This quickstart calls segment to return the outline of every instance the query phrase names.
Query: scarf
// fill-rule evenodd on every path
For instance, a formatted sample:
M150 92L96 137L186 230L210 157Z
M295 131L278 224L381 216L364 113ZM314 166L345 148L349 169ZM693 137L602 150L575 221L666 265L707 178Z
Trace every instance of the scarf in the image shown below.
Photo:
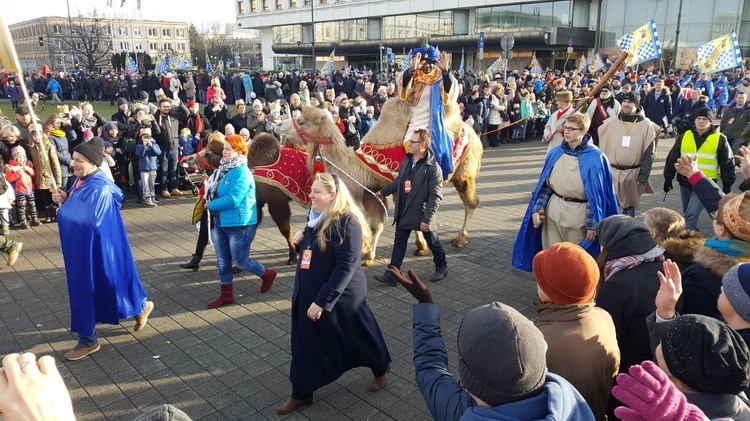
M80 123L82 128L87 129L93 129L97 124L97 119L95 115L93 115L90 117L86 117L85 115L81 115L81 118Z
M50 132L50 136L56 137L58 138L62 138L66 137L65 131L61 129L52 129Z
M733 258L737 259L741 262L750 262L750 243L743 241L734 239L732 240L720 240L713 238L707 239L704 245L706 247Z
M655 247L643 254L627 256L611 260L605 264L604 275L605 281L615 274L620 271L634 268L644 263L653 262L660 262L665 260L664 254L665 250L659 246L655 246Z
M222 179L229 171L242 165L247 165L247 156L243 155L238 155L238 156L228 161L222 159L218 168L205 183L205 192L204 197L208 203L209 202L217 197L218 188Z
M417 106L425 89L442 78L442 73L438 67L434 67L432 71L426 74L419 70L412 77L410 90L407 95L407 101L412 107Z
M203 123L200 113L195 114L191 114L188 118L187 122L187 126L190 130L193 135L196 135L200 133L204 130Z
M319 224L325 217L327 214L327 210L320 214L311 208L309 213L308 218L307 226L312 229L315 229Z

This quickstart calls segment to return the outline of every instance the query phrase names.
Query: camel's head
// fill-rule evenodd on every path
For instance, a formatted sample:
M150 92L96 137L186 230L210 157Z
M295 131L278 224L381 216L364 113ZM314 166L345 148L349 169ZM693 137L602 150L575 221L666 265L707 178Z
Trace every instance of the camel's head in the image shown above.
M207 140L208 142L206 147L196 154L186 156L182 158L181 163L184 165L201 170L207 170L211 168L218 168L220 164L224 142L224 135L217 132L210 135Z
M319 108L307 106L303 106L301 115L295 119L283 120L277 127L277 132L283 137L285 145L294 147L312 153L316 143L325 142L330 142L343 146L345 143L343 136L337 127L329 117L326 111Z

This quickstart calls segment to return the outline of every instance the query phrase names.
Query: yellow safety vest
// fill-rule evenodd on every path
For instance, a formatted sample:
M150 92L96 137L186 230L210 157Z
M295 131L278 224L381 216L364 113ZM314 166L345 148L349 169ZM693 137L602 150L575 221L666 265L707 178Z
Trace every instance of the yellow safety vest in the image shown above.
M694 136L692 130L687 130L683 136L681 146L681 156L690 155L692 156L697 155L697 160L698 166L705 176L715 180L718 179L719 174L718 169L718 159L717 152L721 134L717 132L709 135L699 149L697 148Z

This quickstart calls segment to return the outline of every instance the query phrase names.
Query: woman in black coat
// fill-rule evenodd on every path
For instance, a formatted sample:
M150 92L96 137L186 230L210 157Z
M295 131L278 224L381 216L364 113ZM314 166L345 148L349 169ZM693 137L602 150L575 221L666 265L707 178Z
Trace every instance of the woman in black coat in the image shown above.
M301 407L312 403L314 391L334 381L351 368L363 366L370 368L374 377L367 389L374 392L384 388L391 359L381 331L366 302L367 288L366 280L361 264L362 242L369 242L369 231L363 215L338 176L329 174L318 174L311 188L311 210L305 231L295 233L294 241L301 251L296 273L292 304L292 331L291 338L292 360L290 371L292 386L292 396L276 410L279 415L291 414Z

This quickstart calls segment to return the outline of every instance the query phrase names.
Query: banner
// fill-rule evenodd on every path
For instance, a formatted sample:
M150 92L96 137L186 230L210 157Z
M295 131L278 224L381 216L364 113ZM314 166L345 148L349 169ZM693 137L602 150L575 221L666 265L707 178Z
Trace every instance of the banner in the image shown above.
M334 70L334 69L335 47L334 50L333 50L324 64L321 69L321 75L332 75Z
M11 36L8 28L2 20L0 15L0 67L10 71L21 73L22 72Z
M658 59L662 57L661 45L658 36L654 20L653 19L633 32L625 35L616 42L621 51L629 53L626 63L629 66L634 66L647 61Z
M138 71L138 66L135 60L130 56L128 52L126 52L125 63L125 70L128 75L139 72Z
M605 68L605 64L599 53L596 53L587 67L590 73L595 73L600 70Z
M403 62L401 71L404 72L411 67L412 63L413 49L410 49L406 59Z
M579 59L579 61L577 69L579 73L584 73L589 65L589 62L583 54Z
M459 70L458 69L459 76L463 76L465 71L464 56L464 49L462 46L461 60Z
M701 74L708 74L742 66L743 62L735 31L733 29L730 33L703 44L697 47L697 56L699 69Z
M156 63L155 70L157 74L165 74L169 71L169 67L167 62L164 58L161 53L157 53L157 59Z
M543 70L536 56L535 52L534 51L530 65L530 73L533 74L542 74Z
M212 66L208 55L206 51L205 55L206 59L206 72L211 74L215 73L215 70L213 66Z
M500 56L489 66L486 73L489 75L493 74L495 70L502 70L504 62L502 56Z

